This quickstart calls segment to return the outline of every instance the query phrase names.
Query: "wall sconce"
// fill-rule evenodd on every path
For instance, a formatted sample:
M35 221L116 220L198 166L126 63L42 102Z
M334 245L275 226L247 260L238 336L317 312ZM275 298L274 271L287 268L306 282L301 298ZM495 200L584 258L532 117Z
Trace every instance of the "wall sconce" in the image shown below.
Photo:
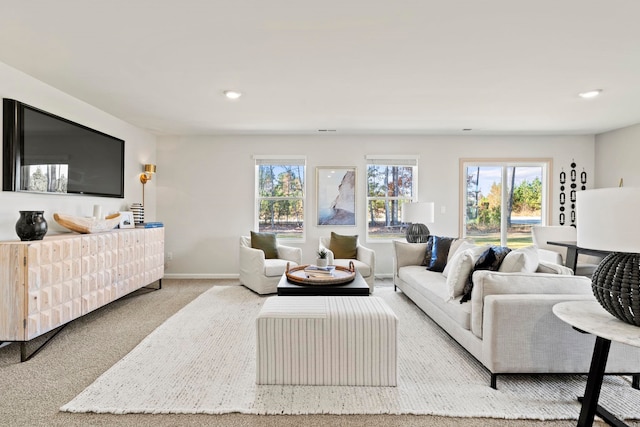
M144 192L145 184L152 179L153 174L157 173L156 172L156 165L154 164L144 164L144 171L140 176L140 180L143 186L142 189L142 203L143 207L145 205L144 198Z

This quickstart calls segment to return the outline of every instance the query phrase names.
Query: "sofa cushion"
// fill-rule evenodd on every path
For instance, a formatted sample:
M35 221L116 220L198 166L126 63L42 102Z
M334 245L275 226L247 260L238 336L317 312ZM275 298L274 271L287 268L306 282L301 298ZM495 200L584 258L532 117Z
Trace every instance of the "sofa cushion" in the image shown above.
M458 238L453 240L450 246L447 263L451 260L456 253L472 248L476 246L473 239L465 238ZM446 272L446 266L445 269Z
M477 260L470 275L469 275L463 291L463 296L460 302L467 302L471 297L471 292L474 284L472 278L473 272L481 270L498 271L502 262L506 256L511 251L508 247L496 246L491 246L483 252Z
M347 235L340 235L334 232L331 232L331 237L330 241L329 248L334 254L334 258L343 259L356 259L357 255L357 246L358 236L356 235L351 236Z
M297 266L297 263L283 259L279 259L265 259L264 268L264 275L268 277L282 276L285 272L287 264L289 263L291 268Z
M536 271L538 267L539 261L538 257L537 246L533 245L514 250L508 253L504 259L498 271L503 272L527 272L532 273Z
M467 330L470 330L470 304L459 304L459 298L447 302L448 292L445 277L439 272L434 272L427 270L422 266L414 265L399 268L398 275L403 282L439 308L461 327Z
M427 269L431 271L442 272L446 265L451 244L455 239L450 237L433 236L433 241L432 250L431 261Z
M471 244L471 247L465 250L457 252L447 264L443 273L446 277L448 293L447 299L450 300L460 297L464 294L464 288L468 280L472 270L478 258L483 254L488 247L478 246ZM445 275L446 271L449 273Z
M276 235L273 233L260 233L251 231L251 247L255 249L259 249L263 251L265 255L265 259L273 259L278 258L277 244Z

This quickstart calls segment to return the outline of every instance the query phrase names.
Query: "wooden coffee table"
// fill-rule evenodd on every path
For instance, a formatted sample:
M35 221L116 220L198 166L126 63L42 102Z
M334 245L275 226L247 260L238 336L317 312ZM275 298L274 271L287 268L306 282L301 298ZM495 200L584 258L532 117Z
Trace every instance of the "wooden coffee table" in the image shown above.
M350 282L342 284L332 285L311 285L292 283L288 281L286 274L283 274L277 287L277 294L280 296L299 296L303 295L310 296L369 296L369 286L359 272L356 270L354 279Z

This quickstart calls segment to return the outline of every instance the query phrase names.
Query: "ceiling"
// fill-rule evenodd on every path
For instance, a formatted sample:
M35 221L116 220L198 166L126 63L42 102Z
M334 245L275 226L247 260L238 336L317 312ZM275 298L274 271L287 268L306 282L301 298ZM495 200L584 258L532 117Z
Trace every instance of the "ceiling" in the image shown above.
M280 133L309 134L328 129L333 134L592 134L640 123L640 0L315 0L120 0L98 1L74 0L0 0L0 61L130 123L158 134L201 135L239 133ZM576 95L589 89L603 89L600 97L584 101ZM240 90L244 95L234 102L222 95L228 89Z

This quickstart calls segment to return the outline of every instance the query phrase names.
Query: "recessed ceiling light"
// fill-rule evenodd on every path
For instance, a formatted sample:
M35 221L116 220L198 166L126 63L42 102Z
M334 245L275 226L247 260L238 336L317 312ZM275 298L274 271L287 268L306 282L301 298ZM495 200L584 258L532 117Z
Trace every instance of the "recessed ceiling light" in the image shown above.
M238 91L231 90L227 90L223 92L225 96L230 99L237 99L241 97L242 95L242 93Z
M587 91L585 92L579 93L579 96L586 99L597 97L602 91L602 89L596 89L594 90Z

